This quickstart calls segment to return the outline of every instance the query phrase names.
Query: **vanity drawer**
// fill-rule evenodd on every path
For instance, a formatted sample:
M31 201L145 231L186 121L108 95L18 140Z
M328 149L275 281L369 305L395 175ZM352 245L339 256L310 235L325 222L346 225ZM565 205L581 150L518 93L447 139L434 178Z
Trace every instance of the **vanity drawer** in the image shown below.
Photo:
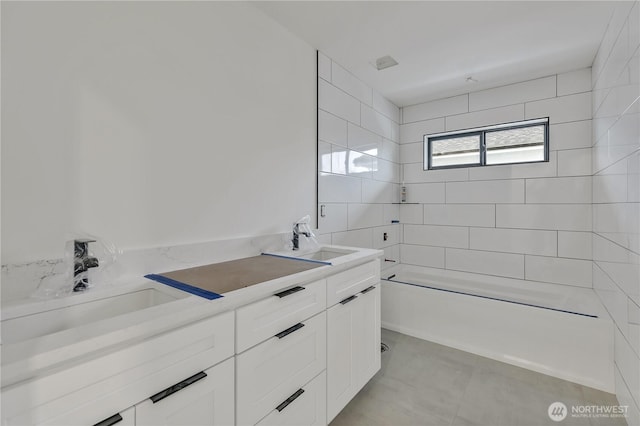
M123 347L115 351L110 351L101 356L83 358L70 366L4 389L2 393L2 405L3 425L29 425L46 423L68 413L71 407L75 412L74 417L85 416L82 424L91 424L109 417L167 387L179 382L185 378L233 356L234 324L234 312L226 312Z
M236 357L236 406L237 410L236 417L238 425L254 425L279 405L326 368L326 312L322 312L297 326L283 333L279 337L275 336Z
M368 287L377 284L380 279L380 264L378 259L334 275L327 278L327 306L329 307L349 297L358 293Z
M240 353L255 345L296 324L320 312L326 308L326 281L325 279L287 289L267 298L240 308L236 312L236 353Z
M303 386L280 404L270 413L257 424L257 426L326 426L326 372L321 373L304 386Z

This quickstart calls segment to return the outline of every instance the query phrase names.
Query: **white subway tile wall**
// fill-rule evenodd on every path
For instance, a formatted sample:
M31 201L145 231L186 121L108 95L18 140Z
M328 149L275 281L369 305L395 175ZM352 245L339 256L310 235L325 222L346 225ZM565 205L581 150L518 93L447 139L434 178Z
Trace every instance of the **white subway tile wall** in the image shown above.
M400 205L400 216L404 229L400 252L403 263L490 275L530 280L562 285L591 287L592 233L592 170L591 69L587 68L403 108L400 129L400 161L402 165L402 178L407 189L407 204ZM522 120L526 118L551 117L549 162L425 171L423 161L423 138L428 134ZM436 248L444 249L444 263L434 253ZM603 180L598 188L608 188L609 181ZM421 251L418 247L429 247L428 251ZM420 255L434 257L427 260Z
M367 105L372 105L373 101L373 90L353 75L339 65L332 61L331 83L335 86L349 94Z
M538 118L544 116L549 117L550 124L555 124L585 120L591 119L591 92L583 92L585 93L563 96L559 96L549 99L525 103L525 119L531 119Z
M553 231L491 228L470 228L470 248L476 250L529 254L545 256L557 256L557 232Z
M360 123L360 102L355 98L343 91L320 78L318 86L318 101L319 109L329 112L345 120L358 124Z
M588 204L516 204L512 205L496 205L496 227L513 228L555 230L578 231L591 231L592 227L592 206Z
M449 226L417 225L410 225L408 224L404 226L404 237L403 242L407 244L418 244L443 247L464 248L469 248L469 232L467 227Z
M402 238L400 220L400 128L400 109L359 79L324 54L319 53L319 68L318 77L319 93L318 104L319 208L324 205L324 216L320 215L318 222L318 237L324 242L335 244L369 248L384 249L385 258L396 262L383 262L383 267L390 267L400 261L399 243ZM422 210L415 215L422 224ZM439 196L444 200L444 183ZM426 127L444 129L444 119L439 127ZM443 259L438 265L443 268ZM440 255L444 258L444 248Z
M558 176L580 176L589 175L591 172L591 165L592 161L591 156L591 148L585 148L583 149L577 149L561 151L557 152L557 159L558 163L557 168Z
M589 69L583 69L558 75L557 84L557 95L560 96L591 91L591 73Z
M403 124L414 122L423 122L430 119L469 112L468 111L469 95L463 95L437 100L430 102L409 106L402 108L402 112Z
M556 75L539 79L527 81L506 86L475 92L469 94L469 111L486 110L499 107L544 99L553 98L556 96ZM590 90L590 84L586 90Z
M327 81L331 81L332 69L332 62L327 56L320 52L318 52L318 76L322 78Z
M524 103L514 105L478 111L471 112L463 114L449 116L445 117L445 127L446 131L452 131L485 126L489 124L494 124L519 121L524 119Z
M588 260L592 260L592 236L591 232L578 232L558 231L558 257L572 258Z
M406 264L555 284L594 288L616 323L615 356L616 391L621 404L629 405L628 424L640 424L640 171L640 29L640 8L637 2L621 2L611 20L592 67L406 107L401 110L322 54L320 58L319 115L320 155L331 157L319 163L320 202L330 214L320 220L321 239L331 243L384 249L385 257ZM550 117L550 161L545 163L424 171L423 135L540 117ZM400 186L407 186L407 203L400 203Z
M569 204L574 203L578 204L591 203L592 198L591 194L592 190L591 186L592 176L584 176L582 177L565 177L534 179L527 179L526 184L526 202L533 204Z
M400 247L400 258L402 263L428 267L440 268L444 268L445 264L445 249L441 247L434 247L419 245L402 244Z
M447 269L490 275L520 279L524 279L525 272L524 255L508 253L490 252L483 251L445 248L445 265Z
M529 280L562 284L568 284L583 287L592 287L592 262L588 260L569 259L554 257L531 256L527 255L525 258L525 278Z
M431 134L445 131L445 118L436 118L438 119L420 121L413 123L402 124L400 127L400 143L418 142L422 142L424 134Z
M549 161L544 163L518 164L512 165L508 164L504 165L497 165L488 167L469 168L469 178L472 180L484 180L503 179L526 178L549 177L556 176L558 169L557 161L558 153L554 151L549 153Z
M509 179L507 180L475 181L463 182L446 182L446 203L452 204L455 203L493 203L497 204L508 203L525 203L525 180L521 179ZM410 200L409 195L406 199Z
M593 232L592 236L593 278L594 288L615 322L615 359L616 393L620 404L629 406L628 425L640 423L640 205L637 191L640 186L638 166L640 143L640 3L636 2L620 2L615 10L593 64L591 80L593 99L592 113L593 123L591 156L593 177Z
M478 227L495 227L496 208L494 204L434 204L430 205L424 205L424 219L421 223L439 225L473 226ZM408 207L402 206L401 212Z

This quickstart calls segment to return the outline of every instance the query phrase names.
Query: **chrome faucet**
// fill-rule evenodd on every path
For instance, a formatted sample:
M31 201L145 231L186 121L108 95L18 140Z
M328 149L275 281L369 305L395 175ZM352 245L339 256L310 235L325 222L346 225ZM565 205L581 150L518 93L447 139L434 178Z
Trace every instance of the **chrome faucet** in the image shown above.
M309 232L304 231L300 231L299 227L300 223L295 223L293 230L293 237L292 241L293 245L293 250L299 250L299 235L301 234L308 238L309 237L311 237L311 233Z
M95 240L87 239L74 240L74 284L73 291L78 292L86 290L89 284L88 275L88 269L91 268L98 267L99 263L97 258L89 255L88 246L90 242L95 242Z

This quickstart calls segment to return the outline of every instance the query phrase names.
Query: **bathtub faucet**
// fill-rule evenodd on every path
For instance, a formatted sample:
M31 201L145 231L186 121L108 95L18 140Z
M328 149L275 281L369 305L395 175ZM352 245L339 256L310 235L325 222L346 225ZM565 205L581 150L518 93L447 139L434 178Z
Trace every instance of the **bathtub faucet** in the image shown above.
M88 246L90 242L95 242L95 240L87 239L74 240L74 284L73 291L78 292L86 290L88 287L89 282L88 277L88 269L98 267L99 263L97 258L89 255Z

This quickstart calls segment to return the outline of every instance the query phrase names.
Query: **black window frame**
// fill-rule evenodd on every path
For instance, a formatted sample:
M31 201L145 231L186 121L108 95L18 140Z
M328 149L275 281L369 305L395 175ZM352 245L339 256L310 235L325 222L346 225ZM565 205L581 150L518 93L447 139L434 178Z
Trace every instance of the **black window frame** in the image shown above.
M531 164L549 162L549 117L543 117L541 118L524 120L487 126L440 133L423 136L423 171L475 167L486 167L521 164ZM494 164L486 164L486 133L532 127L536 127L541 125L544 125L544 159L539 161L528 161ZM480 157L479 163L447 165L445 166L432 166L431 141L466 137L480 135L479 145Z

